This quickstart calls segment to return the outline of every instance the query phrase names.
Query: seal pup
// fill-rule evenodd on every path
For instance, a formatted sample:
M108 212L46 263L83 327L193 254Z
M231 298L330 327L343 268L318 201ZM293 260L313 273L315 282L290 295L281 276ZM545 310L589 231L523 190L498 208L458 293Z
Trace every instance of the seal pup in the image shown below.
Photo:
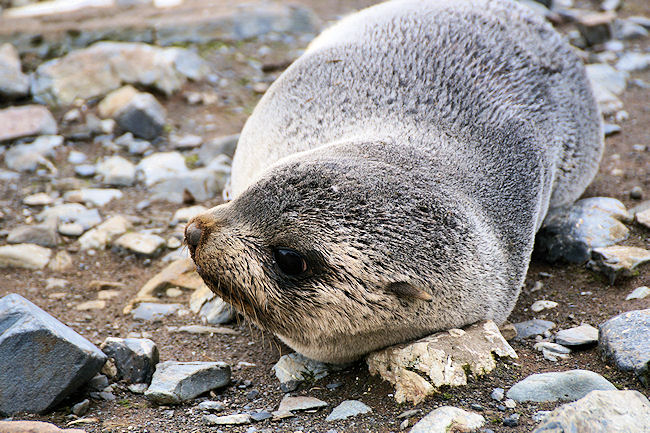
M289 346L308 357L326 362L347 362L373 350L486 319L503 322L513 309L525 277L536 234L548 209L575 201L594 177L602 151L601 119L580 60L548 23L527 8L509 0L396 0L371 7L349 16L321 34L266 92L243 128L233 162L231 184L233 200L192 219L184 235L200 275L211 289L258 325L274 333Z

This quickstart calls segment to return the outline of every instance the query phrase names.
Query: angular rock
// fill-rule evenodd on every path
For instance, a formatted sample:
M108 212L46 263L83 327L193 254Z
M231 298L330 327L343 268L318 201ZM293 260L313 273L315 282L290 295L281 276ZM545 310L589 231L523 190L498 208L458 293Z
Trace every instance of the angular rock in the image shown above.
M74 308L79 311L98 310L104 309L106 306L106 301L102 300L92 300L84 302L83 302L79 304Z
M180 362L169 361L158 364L150 385L144 396L157 404L172 404L190 400L208 391L228 385L230 382L231 370L228 364L221 362Z
M557 302L546 300L541 300L534 302L530 307L533 312L538 312L542 311L546 309L550 309L555 308L558 304Z
M29 91L29 77L22 72L20 59L16 50L10 43L0 44L0 96L10 99L23 97L27 95Z
M169 95L180 88L188 80L182 65L187 64L186 59L190 58L201 64L196 54L182 48L161 48L141 43L97 42L87 48L71 52L64 57L48 61L40 65L35 72L31 87L35 100L52 105L69 105L77 98L86 99L103 95L118 88L123 84L136 84L145 87L153 87ZM207 68L198 68L191 79L201 79L207 72Z
M45 107L40 105L27 105L23 106L6 108L0 111L0 142L19 138L42 135L52 135L57 134L58 130L56 122L49 110Z
M616 17L616 14L612 12L605 12L603 13L590 13L578 15L576 23L578 30L587 43L587 44L591 46L603 43L612 38L612 26L613 22Z
M176 312L181 308L181 304L164 304L143 302L136 308L132 312L133 318L137 320L153 321L157 321Z
M312 379L320 379L329 375L329 367L327 364L307 358L300 354L296 353L283 355L276 364L272 368L276 376L281 383L286 383L292 381L302 381Z
M629 73L617 70L605 63L586 65L587 76L590 82L594 95L602 113L606 115L612 114L623 108L623 105L617 95L622 94L626 87L626 82L629 77Z
M203 418L204 422L209 425L234 425L249 424L253 422L253 418L248 414L234 414L230 415L223 416L209 415L204 415Z
M48 266L47 264L48 269L52 270L56 272L62 272L68 270L73 264L71 256L67 252L62 250L56 253L54 257L49 261Z
M195 290L192 294L190 298L189 305L191 311L198 314L204 304L212 299L216 296L214 292L209 288L205 284Z
M123 379L131 383L150 383L152 376L159 361L159 353L156 345L152 340L144 338L122 338L108 337L100 347L107 356L113 358L118 372L118 378Z
M615 386L598 374L587 370L571 370L569 371L534 374L513 385L507 393L507 397L519 402L543 402L563 400L566 401L573 401L582 398L590 392L596 390L616 390Z
M103 249L115 237L123 234L131 227L131 223L127 219L120 215L108 219L94 228L88 231L81 236L78 241L82 250L95 249Z
M434 334L409 344L397 345L369 354L366 360L371 374L380 374L382 378L395 385L395 399L400 403L410 401L416 404L443 385L455 386L467 384L466 370L476 375L481 375L491 371L497 366L493 353L501 357L517 358L516 354L501 335L496 325L491 320L469 326L464 330L454 329Z
M7 242L11 244L16 244L27 243L39 245L45 247L56 247L58 240L56 225L51 223L42 223L44 224L26 225L18 226L10 231L7 237Z
M561 345L556 343L546 342L542 341L534 345L535 349L542 352L545 359L555 362L557 361L557 358L567 358L571 352L571 350Z
M176 211L173 216L172 220L170 224L174 226L180 223L187 223L191 219L196 216L207 211L209 209L201 205L196 205L194 206L181 208Z
M54 198L46 193L35 193L37 194L32 194L23 198L23 203L29 206L40 206L49 205L54 202Z
M73 428L69 429L61 429L53 424L37 421L0 421L0 431L4 433L85 433L85 430Z
M599 327L599 347L604 356L618 368L625 371L634 371L641 382L647 387L650 383L650 341L649 337L650 323L650 308L623 313L609 320Z
M588 324L579 325L581 326L558 331L555 337L555 342L564 346L580 346L598 343L598 329Z
M198 404L197 407L199 410L213 412L218 412L223 410L226 408L224 404L220 402L216 401L207 400Z
M611 247L595 248L592 252L592 260L589 261L588 266L590 269L604 273L610 280L612 285L618 276L632 276L638 274L636 268L641 265L650 261L650 251L639 247L617 246L609 246Z
M158 183L151 188L152 195L152 200L161 201L166 201L174 203L184 203L189 198L194 201L205 201L215 197L218 193L222 191L230 174L230 167L225 165L220 165L197 169L174 175Z
M302 396L292 397L286 394L280 403L277 412L283 412L288 411L290 412L317 409L328 405L328 403L313 397L306 396Z
M226 155L232 159L240 134L233 134L233 135L218 137L210 141L204 143L200 148L198 152L198 156L203 165L207 165L220 155Z
M631 52L623 55L618 61L615 66L618 70L627 72L642 71L650 67L650 54L640 53L635 53Z
M229 304L219 297L215 297L215 298L205 303L198 313L207 323L215 325L216 324L225 324L231 322L236 317L237 313L235 309Z
M639 299L643 299L649 295L650 295L650 287L644 286L640 286L642 287L638 287L626 297L626 300Z
M44 412L52 408L90 379L103 367L106 357L97 347L68 327L26 299L16 294L10 294L0 299L0 327L3 331L0 335L0 380L0 413L9 414L23 411L37 413Z
M56 173L56 168L46 157L54 156L56 148L62 145L64 141L62 136L50 135L45 135L39 137L30 143L13 146L5 153L5 162L10 169L20 171L34 171L40 166L45 166L51 173Z
M154 256L161 252L166 244L165 240L159 236L146 233L131 232L123 235L116 240L113 244L115 248L128 251L137 254L145 256Z
M549 321L537 319L526 321L513 324L513 325L517 331L517 336L513 339L520 340L536 336L538 335L542 335L549 331L555 327L555 323Z
M154 96L148 93L140 92L131 86L125 86L107 95L98 107L100 114L104 117L109 117L114 118L121 130L129 132L138 137L151 140L159 136L163 131L166 119L166 112L163 106L158 102Z
M40 221L48 221L52 220L58 223L77 223L83 226L84 231L89 229L101 223L102 220L97 209L88 209L83 205L76 203L68 203L66 204L58 205L44 210L36 216L36 219Z
M637 212L635 215L635 218L638 223L648 229L650 229L650 209L647 209L641 212Z
M340 420L366 413L372 412L371 408L365 404L357 400L345 400L332 410L332 412L326 417L326 421L333 421Z
M131 186L135 182L136 176L136 166L121 156L116 155L107 158L97 165L97 172L102 178L104 184L112 186Z
M613 198L595 197L580 200L570 206L556 208L549 211L539 232L536 239L536 246L549 262L554 262L561 259L573 263L585 263L590 257L591 251L595 248L606 247L626 239L630 232L621 221L629 222L631 218L624 205L619 201Z
M432 411L413 426L409 433L445 433L453 431L466 432L478 431L485 423L485 418L478 414L450 406L443 406Z
M176 149L192 149L202 145L203 139L202 137L194 134L187 134L182 136L176 135L171 135L169 140L172 147Z
M19 244L15 245L10 245L0 246L0 268L7 267L14 267L30 269L43 269L48 263L52 253L50 249L33 244Z
M138 176L143 179L146 186L149 187L161 181L177 177L179 174L183 174L189 171L185 164L185 160L182 154L178 152L162 152L152 154L142 159L137 166Z
M86 188L79 190L74 190L66 192L63 197L65 201L70 202L83 203L83 204L101 207L113 200L122 198L123 194L120 190L108 188Z
M646 397L637 391L631 390L593 391L584 397L572 403L565 404L549 413L532 433L561 433L565 432L580 433L614 433L645 432L650 431L650 403Z

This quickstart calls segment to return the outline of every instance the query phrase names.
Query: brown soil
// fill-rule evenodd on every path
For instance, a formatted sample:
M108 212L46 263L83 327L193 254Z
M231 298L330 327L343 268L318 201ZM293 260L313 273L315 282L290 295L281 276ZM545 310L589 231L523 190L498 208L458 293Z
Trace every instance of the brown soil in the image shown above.
M221 360L233 365L233 384L216 392L213 398L225 403L228 408L224 414L257 409L275 410L284 394L270 369L280 356L291 351L271 335L263 333L242 320L231 327L241 332L235 336L196 336L170 332L169 327L201 322L197 317L170 318L158 323L141 323L122 313L122 308L144 283L165 265L160 260L120 255L109 250L99 251L94 255L76 251L74 238L63 238L57 250L68 250L74 258L74 268L64 272L3 269L0 296L15 292L23 295L98 345L108 336L125 337L130 332L148 331L159 348L162 360ZM553 320L560 330L586 322L595 326L624 311L649 308L649 299L625 301L625 296L636 287L650 284L650 266L643 267L636 277L617 280L613 286L602 276L576 265L550 264L533 258L524 289L509 321L515 322L536 318ZM621 389L635 389L650 395L633 374L619 371L603 361L595 347L573 353L569 359L553 363L544 359L533 347L533 341L511 343L520 358L515 362L500 362L496 371L484 377L472 377L468 386L445 389L415 407L421 412L411 420L411 424L436 407L451 405L471 410L470 404L480 404L489 427L496 432L530 432L534 426L531 416L538 410L555 408L558 404L520 404L513 410L500 411L489 393L496 387L509 388L517 381L533 373L581 368L600 373ZM277 422L269 420L254 424L257 431L306 432L397 432L401 421L396 415L413 407L394 403L391 385L370 375L362 362L348 369L300 386L296 394L313 396L330 403L326 409ZM236 45L236 54L219 54L218 46L207 47L201 52L221 77L230 77L228 86L220 88L205 83L189 84L185 90L215 91L219 96L219 103L207 106L189 106L179 94L164 101L173 127L179 133L199 133L207 139L239 131L258 98L244 78L255 74L247 60L257 59L263 62L280 62L294 57L291 51L281 44L269 44L272 53L260 59L256 53L261 44L256 41ZM607 139L607 147L599 174L584 196L613 196L630 207L639 203L629 198L630 188L639 185L650 199L650 149L643 152L633 151L633 144L650 145L650 90L629 86L622 98L630 116L620 134ZM78 425L89 432L197 432L220 430L204 425L200 411L193 409L196 401L172 407L157 407L120 385L114 402L92 400L90 411L85 417L90 423ZM163 235L171 236L172 230L167 225L178 205L156 202L140 213L134 205L148 197L144 187L124 188L125 197L101 209L102 216L121 213L138 217L138 228L163 228ZM1 224L3 232L30 218L20 200L27 194L49 190L51 181L46 177L22 175L17 190L2 188L0 195ZM80 312L73 307L98 295L88 287L92 280L118 281L127 285L119 297L110 301L104 310ZM372 413L333 423L324 421L330 409L347 399L359 399L373 408ZM109 151L89 142L70 142L55 160L62 177L73 175L66 161L68 150L76 149L86 153L92 162ZM68 408L85 397L79 393L54 412L44 415L19 414L13 419L38 419L64 426L73 419ZM333 18L367 2L313 2L320 17ZM46 278L65 278L69 283L64 299L52 299L48 295L61 289L45 290ZM626 1L622 15L650 15L650 5L644 0ZM650 247L649 231L631 224L632 235L625 244ZM560 303L557 308L534 315L528 308L537 299L549 299ZM513 412L522 414L519 427L503 427L501 420ZM221 431L246 432L251 426L223 426ZM650 71L631 75L650 84ZM646 39L632 43L648 51L650 41ZM545 286L534 294L530 290L539 279ZM251 402L246 396L254 388L260 395ZM239 361L254 363L255 367L236 368ZM160 301L185 302L190 298L188 292L179 299ZM614 168L623 170L623 176L611 175ZM339 382L339 387L329 391L326 385ZM276 73L264 75L271 82ZM540 272L553 274L546 278L540 277ZM215 205L219 200L213 200L203 205ZM54 113L61 119L64 109Z

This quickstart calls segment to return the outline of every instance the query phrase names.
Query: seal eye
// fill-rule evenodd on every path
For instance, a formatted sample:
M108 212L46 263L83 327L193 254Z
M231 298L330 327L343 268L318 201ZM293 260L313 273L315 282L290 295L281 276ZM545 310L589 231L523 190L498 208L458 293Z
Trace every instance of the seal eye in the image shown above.
M307 263L301 254L294 250L283 248L277 248L273 250L274 260L281 272L289 276L296 276L308 271Z

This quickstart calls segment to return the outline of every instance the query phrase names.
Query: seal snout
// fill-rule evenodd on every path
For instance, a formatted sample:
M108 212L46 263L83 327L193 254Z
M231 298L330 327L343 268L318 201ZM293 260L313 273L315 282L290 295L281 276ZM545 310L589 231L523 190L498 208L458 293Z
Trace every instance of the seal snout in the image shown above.
M196 248L199 244L203 233L203 231L198 222L198 221L194 220L189 223L186 227L185 232L185 240L191 251L193 253Z

